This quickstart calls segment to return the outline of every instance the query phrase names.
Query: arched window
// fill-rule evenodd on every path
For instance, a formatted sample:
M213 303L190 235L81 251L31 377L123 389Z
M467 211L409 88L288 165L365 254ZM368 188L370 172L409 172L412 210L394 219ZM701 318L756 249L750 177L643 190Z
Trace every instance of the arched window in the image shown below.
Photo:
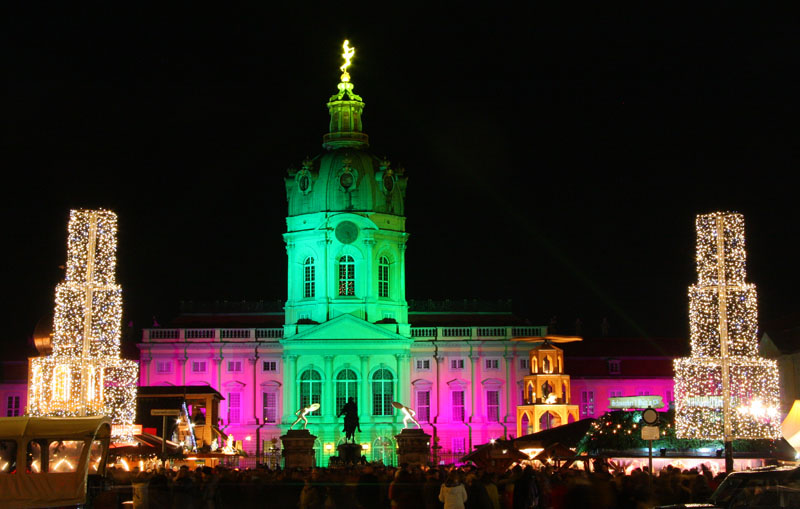
M378 297L389 297L389 262L388 258L384 256L379 259L378 270Z
M307 257L303 263L303 297L308 298L315 297L315 272L314 257Z
M358 385L356 373L350 369L341 370L336 377L336 404L335 411L338 413L347 402L350 397L354 398L358 403Z
M353 257L346 255L339 258L339 296L355 296L355 263Z
M304 408L309 406L314 403L321 404L322 382L322 378L319 372L312 369L308 369L301 374L299 382L300 384L300 406ZM316 416L320 415L320 411L317 410L307 415Z
M373 415L384 416L393 415L393 410L392 404L393 400L393 374L387 369L379 369L372 375L373 405Z

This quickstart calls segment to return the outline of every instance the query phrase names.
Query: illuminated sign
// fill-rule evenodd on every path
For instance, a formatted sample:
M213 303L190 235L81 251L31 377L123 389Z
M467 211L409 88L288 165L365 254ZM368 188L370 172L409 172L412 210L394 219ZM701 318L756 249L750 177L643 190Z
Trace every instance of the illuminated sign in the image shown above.
M723 398L720 396L695 396L693 397L687 397L685 400L685 405L691 407L716 408L723 408Z
M664 404L661 396L651 395L639 395L641 396L621 397L615 397L609 398L609 408L616 409L642 409L650 407L653 408L660 408L664 406Z
M142 435L142 425L138 424L113 424L111 428L111 432L112 436L127 436Z

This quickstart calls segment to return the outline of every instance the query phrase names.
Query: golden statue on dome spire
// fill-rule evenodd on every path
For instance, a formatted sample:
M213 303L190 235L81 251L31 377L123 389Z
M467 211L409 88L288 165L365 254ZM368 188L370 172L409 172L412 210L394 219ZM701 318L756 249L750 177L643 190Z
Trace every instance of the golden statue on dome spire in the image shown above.
M362 101L361 97L354 93L353 90L354 85L350 80L348 69L351 65L355 52L355 47L350 46L349 40L345 40L342 46L344 51L342 55L344 62L340 67L342 73L339 84L337 85L338 93L331 96L330 101L339 101L348 99L354 101Z
M344 60L344 64L339 68L343 73L341 76L341 82L350 82L350 76L347 70L351 64L351 60L355 53L355 48L349 45L349 40L345 40L343 44L344 54L343 52L342 56Z

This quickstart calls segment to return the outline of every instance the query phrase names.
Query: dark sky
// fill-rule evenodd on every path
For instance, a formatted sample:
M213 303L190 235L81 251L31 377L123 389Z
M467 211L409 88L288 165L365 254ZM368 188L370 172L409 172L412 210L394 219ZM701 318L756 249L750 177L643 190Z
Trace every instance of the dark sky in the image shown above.
M616 335L683 336L688 332L686 287L694 281L694 216L716 210L735 210L746 214L750 282L757 284L762 324L797 309L797 117L797 20L787 13L760 10L654 11L604 5L590 12L567 6L564 12L450 9L446 13L412 9L378 15L341 3L289 15L260 2L247 7L119 6L115 3L80 7L53 4L5 16L3 128L5 236L2 265L3 355L19 355L38 318L50 312L66 253L66 226L69 208L106 207L118 212L120 225L118 281L123 285L127 321L146 327L154 314L165 322L181 300L285 299L285 171L318 151L328 120L325 104L338 82L342 39L349 38L357 51L351 75L366 104L364 122L374 153L407 170L407 297L412 298L512 298L518 313L544 325L555 315L566 333L580 316L586 334L598 333L600 320L607 316Z

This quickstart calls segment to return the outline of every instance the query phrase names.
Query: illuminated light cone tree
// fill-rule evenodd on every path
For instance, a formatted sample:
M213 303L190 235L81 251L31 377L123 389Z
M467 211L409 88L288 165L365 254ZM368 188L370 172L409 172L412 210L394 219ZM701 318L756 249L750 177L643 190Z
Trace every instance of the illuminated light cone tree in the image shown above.
M726 444L728 468L732 469L731 441L735 439L774 439L780 436L779 388L777 362L758 357L756 289L754 285L746 283L744 218L740 213L717 213L698 215L696 220L698 283L689 287L691 357L675 359L676 433L678 438L722 439Z
M31 359L30 366L28 396L28 416L83 416L106 415L111 417L118 438L128 438L135 414L138 363L120 357L122 298L121 288L115 282L117 231L117 217L113 212L105 210L71 210L68 228L68 249L65 280L56 286L52 354Z

